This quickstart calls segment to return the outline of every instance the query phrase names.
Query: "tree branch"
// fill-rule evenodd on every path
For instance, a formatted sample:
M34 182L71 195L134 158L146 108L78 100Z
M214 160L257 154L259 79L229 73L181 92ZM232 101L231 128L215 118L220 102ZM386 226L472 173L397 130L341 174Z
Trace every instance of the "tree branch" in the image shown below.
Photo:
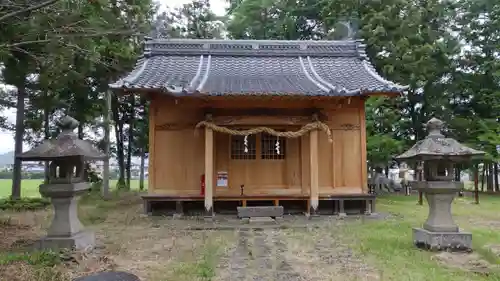
M11 108L15 108L16 106L17 105L13 102L6 100L4 100L0 99L0 106Z
M40 44L52 42L55 40L59 41L67 37L91 38L104 36L117 35L124 35L137 36L142 35L132 31L108 31L110 32L90 33L82 33L68 34L64 34L54 35L55 38L49 39L31 40L14 43L10 44L6 44L0 45L0 47L7 48L12 48L17 47L34 44Z
M12 17L14 17L23 13L38 10L51 5L54 4L60 0L48 0L46 1L41 3L37 5L30 6L26 8L11 12L6 14L2 16L0 16L0 23Z

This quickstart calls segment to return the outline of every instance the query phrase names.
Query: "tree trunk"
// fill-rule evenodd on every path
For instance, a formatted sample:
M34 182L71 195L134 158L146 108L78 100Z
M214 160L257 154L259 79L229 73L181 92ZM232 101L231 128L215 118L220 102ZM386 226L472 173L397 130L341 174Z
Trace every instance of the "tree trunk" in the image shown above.
M135 97L132 93L130 96L129 103L130 108L129 113L129 121L128 142L128 147L126 174L127 188L130 189L131 187L131 179L132 157L133 153L134 133L134 125L133 127L135 120Z
M145 163L145 149L146 148L142 147L140 149L140 167L139 184L139 188L142 192L144 189Z
M489 163L487 167L488 167L487 186L487 190L491 192L494 192L493 175L494 171L493 170L493 162Z
M106 156L103 162L103 182L102 187L101 194L104 200L109 200L109 192L110 170L110 165L109 161L110 151L110 137L111 103L111 92L107 91L105 94L105 102L104 125L104 140L105 144L104 153Z
M483 162L482 168L481 183L481 191L484 192L485 179L486 167L486 163Z
M119 188L123 188L125 185L125 169L124 154L123 131L123 122L120 117L119 110L119 101L117 96L113 94L112 105L112 113L115 125L115 132L117 151L117 157L119 172L119 176L117 186Z
M24 129L25 106L24 101L26 95L25 80L25 76L17 87L16 121L15 130L15 150L14 152L16 156L21 154L23 151ZM14 162L13 170L12 191L11 193L12 199L19 199L21 196L22 166L22 161L15 156Z
M494 163L494 171L493 175L495 188L494 187L495 192L500 192L499 179L499 171L498 167L499 165L498 163Z
M50 123L49 125L50 110L48 98L48 92L45 92L45 101L44 114L43 112L44 118L44 139L47 140L50 138ZM49 177L49 161L45 161L44 166L44 183L48 185Z

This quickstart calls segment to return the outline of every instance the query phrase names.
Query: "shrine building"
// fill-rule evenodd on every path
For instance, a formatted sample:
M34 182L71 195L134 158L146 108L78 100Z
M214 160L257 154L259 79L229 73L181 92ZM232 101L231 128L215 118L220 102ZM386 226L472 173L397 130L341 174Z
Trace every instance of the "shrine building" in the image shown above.
M208 216L233 210L238 206L283 205L285 210L311 213L345 213L349 206L369 212L375 200L367 185L365 102L370 95L397 96L407 88L385 79L378 74L365 54L365 46L360 40L318 41L165 39L146 40L144 51L133 70L126 76L109 86L117 93L146 95L150 99L149 118L149 173L148 192L143 197L147 213L170 208L180 213L200 209Z

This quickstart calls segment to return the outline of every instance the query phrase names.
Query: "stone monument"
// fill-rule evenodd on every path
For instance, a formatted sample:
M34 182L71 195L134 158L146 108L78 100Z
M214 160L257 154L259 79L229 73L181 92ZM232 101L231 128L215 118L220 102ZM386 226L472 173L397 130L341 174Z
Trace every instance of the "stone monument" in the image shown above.
M471 250L472 244L472 234L460 231L458 226L454 223L451 212L451 204L458 191L463 190L463 183L454 181L453 172L454 164L460 162L468 161L474 156L483 155L484 152L467 147L459 143L455 140L451 138L447 138L441 133L444 123L436 118L433 118L427 122L426 127L428 134L426 138L417 142L414 146L404 153L395 158L406 161L423 161L424 180L418 180L413 182L413 186L424 194L429 206L429 215L422 228L413 228L413 238L417 247L421 247L432 250L462 250L467 251Z
M83 249L94 245L95 240L93 232L85 231L78 217L77 208L79 196L91 188L86 180L85 169L85 162L91 160L102 160L105 156L89 142L81 139L73 132L79 125L78 121L69 116L65 116L59 120L58 125L62 133L56 139L46 140L42 144L16 157L24 161L49 161L49 172L48 183L40 185L39 190L42 195L50 199L54 208L54 217L45 237L38 241L35 246L39 249L53 249L70 248Z

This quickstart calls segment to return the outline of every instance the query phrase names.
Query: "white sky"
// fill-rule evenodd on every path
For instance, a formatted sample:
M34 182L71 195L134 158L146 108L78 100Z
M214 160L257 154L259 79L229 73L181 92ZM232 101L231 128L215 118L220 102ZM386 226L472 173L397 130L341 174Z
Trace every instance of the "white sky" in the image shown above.
M227 0L210 0L210 2L211 8L214 13L218 15L224 15L225 13L225 9L228 7ZM161 2L164 7L166 5L172 7L177 7L188 3L192 1L188 0L159 0L160 4Z
M0 154L8 152L14 150L14 141L13 134L9 132L0 131ZM218 15L224 15L226 9L228 5L226 0L210 0L212 11ZM178 7L184 4L191 2L190 0L158 0L162 5L163 10L166 6L173 7ZM7 111L0 112L0 115L7 116L9 122L14 123L15 121L15 110L11 110ZM24 150L27 150L29 147L24 144Z

